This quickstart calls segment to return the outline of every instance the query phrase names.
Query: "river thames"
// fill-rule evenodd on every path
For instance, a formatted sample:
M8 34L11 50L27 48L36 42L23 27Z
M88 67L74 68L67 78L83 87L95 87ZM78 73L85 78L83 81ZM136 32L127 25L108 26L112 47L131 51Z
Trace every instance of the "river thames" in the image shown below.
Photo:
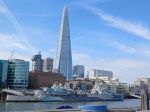
M61 106L65 104L71 106L75 108L78 108L78 106L89 105L106 105L109 107L107 108L123 107L129 107L133 108L136 107L140 107L140 99L126 99L123 101L99 101L83 102L8 102L0 101L0 111L23 111L40 110L53 110L60 106Z

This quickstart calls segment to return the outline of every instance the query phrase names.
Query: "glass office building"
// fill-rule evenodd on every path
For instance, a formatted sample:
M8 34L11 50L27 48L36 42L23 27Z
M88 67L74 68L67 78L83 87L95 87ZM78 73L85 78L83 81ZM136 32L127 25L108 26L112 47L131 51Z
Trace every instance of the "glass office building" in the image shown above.
M72 77L72 61L71 46L70 37L69 24L68 13L68 9L65 7L63 11L62 21L61 25L60 36L58 46L57 53L56 57L54 70L56 73L60 73L64 74L64 77L65 75L67 79L72 79L73 75Z
M23 89L27 89L28 84L29 68L29 62L27 61L16 59L10 59L8 62L8 74L7 81L7 85L9 88L10 89L17 89L15 90Z
M6 88L7 80L7 74L8 64L8 60L0 60L0 89L2 89Z
M75 65L73 68L73 75L76 75L74 77L80 78L84 78L84 66L82 65Z

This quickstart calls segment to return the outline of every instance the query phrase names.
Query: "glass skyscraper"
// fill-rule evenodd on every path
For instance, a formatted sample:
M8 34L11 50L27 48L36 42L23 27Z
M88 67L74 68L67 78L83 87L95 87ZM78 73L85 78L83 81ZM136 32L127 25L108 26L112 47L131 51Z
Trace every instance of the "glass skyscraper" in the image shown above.
M16 90L23 89L27 89L28 84L29 68L29 62L27 61L16 59L10 59L8 63L8 71L7 82L7 86L11 89L18 89Z
M74 77L79 78L84 78L84 66L82 65L75 65L73 68L73 73Z
M7 80L7 74L8 64L8 60L0 60L0 89L2 89L6 88Z
M60 36L58 45L56 58L55 63L54 71L57 73L61 73L65 75L63 76L66 76L67 79L72 79L73 75L72 77L72 59L71 48L70 35L69 26L68 11L67 7L65 7L63 11L62 20L60 32Z

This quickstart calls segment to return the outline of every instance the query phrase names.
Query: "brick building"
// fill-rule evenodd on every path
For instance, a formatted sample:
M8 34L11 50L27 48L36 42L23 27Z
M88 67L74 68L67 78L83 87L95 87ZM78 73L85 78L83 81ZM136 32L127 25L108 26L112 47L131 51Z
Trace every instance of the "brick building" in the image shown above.
M60 84L60 83L64 85L66 81L66 77L62 74L49 72L42 72L34 71L30 71L29 74L29 80L28 89L39 89L41 87L50 87L55 83Z

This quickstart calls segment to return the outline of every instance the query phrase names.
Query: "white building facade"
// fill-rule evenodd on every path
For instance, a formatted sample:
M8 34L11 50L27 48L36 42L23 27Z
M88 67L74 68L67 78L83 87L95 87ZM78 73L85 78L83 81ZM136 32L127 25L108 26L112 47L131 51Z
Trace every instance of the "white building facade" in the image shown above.
M53 58L45 58L43 59L42 60L42 71L47 72L52 72L53 68Z
M87 78L94 77L108 77L113 78L113 72L111 71L102 70L94 69L90 69L92 70L88 70L87 74Z

